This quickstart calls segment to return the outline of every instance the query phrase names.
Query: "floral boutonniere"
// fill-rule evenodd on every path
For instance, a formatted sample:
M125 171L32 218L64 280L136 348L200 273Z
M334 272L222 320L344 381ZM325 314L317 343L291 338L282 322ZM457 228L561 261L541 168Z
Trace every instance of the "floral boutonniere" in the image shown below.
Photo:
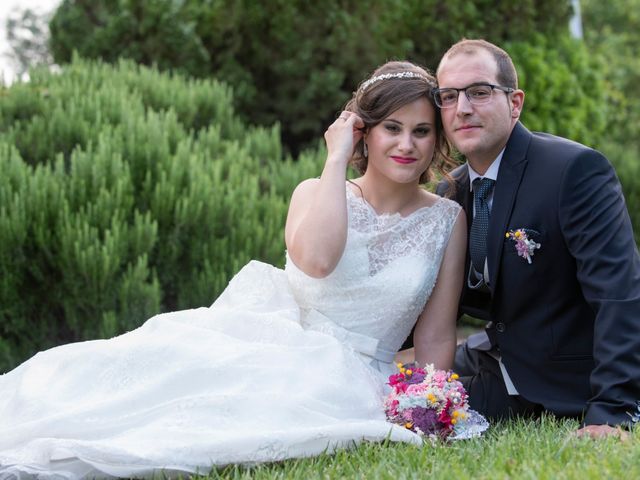
M515 230L509 230L506 234L506 238L514 241L516 250L518 255L526 260L530 265L532 262L531 258L534 254L535 250L541 248L541 244L529 238L525 229L520 228Z

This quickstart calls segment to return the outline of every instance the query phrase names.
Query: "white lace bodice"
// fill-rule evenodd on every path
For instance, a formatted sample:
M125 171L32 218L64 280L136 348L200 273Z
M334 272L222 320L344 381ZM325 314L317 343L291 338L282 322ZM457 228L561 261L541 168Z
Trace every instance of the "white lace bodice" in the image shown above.
M294 295L303 313L302 322L312 327L318 324L356 336L358 343L369 343L368 347L355 346L356 349L382 362L390 362L408 335L425 305L434 286L447 243L460 209L458 203L442 198L430 207L423 207L406 217L395 214L379 214L364 200L347 187L348 232L345 250L335 270L325 278L312 278L297 268L288 255L285 270ZM355 343L349 338L342 338L348 343Z

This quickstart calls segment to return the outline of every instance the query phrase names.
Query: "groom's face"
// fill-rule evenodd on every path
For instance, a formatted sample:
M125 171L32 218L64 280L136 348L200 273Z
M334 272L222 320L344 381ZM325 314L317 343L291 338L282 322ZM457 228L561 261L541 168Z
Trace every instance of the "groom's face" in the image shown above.
M518 90L510 94L494 88L489 103L475 105L470 103L463 91L459 93L457 104L451 107L441 109L441 115L445 132L448 138L467 159L478 173L483 174L504 147L519 116L522 103L523 93ZM462 88L481 83L499 85L497 78L498 67L492 55L486 50L478 49L471 53L462 52L443 59L438 70L438 83L440 88Z

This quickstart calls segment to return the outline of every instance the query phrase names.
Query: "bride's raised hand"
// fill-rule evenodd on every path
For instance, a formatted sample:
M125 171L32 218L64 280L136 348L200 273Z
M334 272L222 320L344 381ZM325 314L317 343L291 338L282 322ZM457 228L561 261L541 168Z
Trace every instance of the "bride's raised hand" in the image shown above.
M345 165L351 159L355 145L360 141L364 134L364 122L359 116L352 112L347 111L343 111L335 121L328 128L324 135L328 153L327 162L332 161L343 162Z

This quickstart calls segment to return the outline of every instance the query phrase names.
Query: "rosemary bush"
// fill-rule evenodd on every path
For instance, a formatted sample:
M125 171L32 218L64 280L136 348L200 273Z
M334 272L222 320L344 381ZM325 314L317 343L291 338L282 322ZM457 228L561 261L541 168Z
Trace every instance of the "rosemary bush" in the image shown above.
M245 125L234 114L231 88L212 80L193 80L122 61L114 65L76 60L59 74L34 71L31 81L0 90L2 105L0 116L0 257L0 370L10 369L38 350L65 342L112 336L136 327L155 313L211 304L241 266L254 257L281 266L284 259L283 227L290 193L301 179L319 174L321 150L302 154L296 161L283 155L278 127L258 128Z

